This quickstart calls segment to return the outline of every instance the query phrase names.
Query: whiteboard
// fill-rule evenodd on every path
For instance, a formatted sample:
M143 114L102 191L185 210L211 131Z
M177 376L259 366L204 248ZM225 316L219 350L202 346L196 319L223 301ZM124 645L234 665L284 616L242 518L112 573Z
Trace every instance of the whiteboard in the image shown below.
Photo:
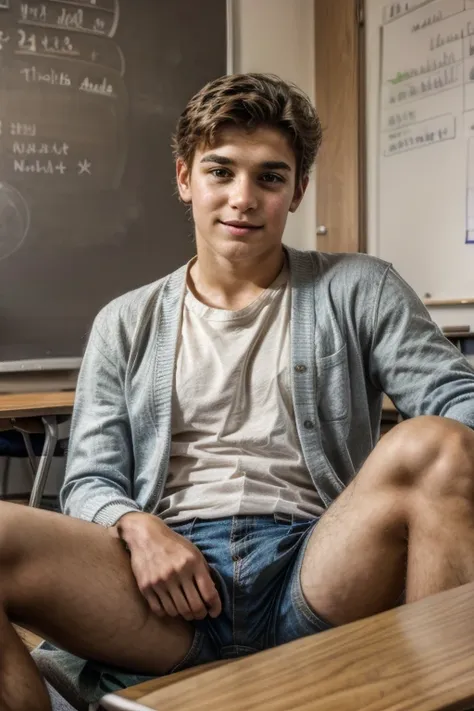
M382 0L366 0L367 27L369 186L369 251L391 262L421 297L443 300L474 297L474 0L408 0L401 2ZM455 323L470 323L474 328L474 309L468 308L455 315Z

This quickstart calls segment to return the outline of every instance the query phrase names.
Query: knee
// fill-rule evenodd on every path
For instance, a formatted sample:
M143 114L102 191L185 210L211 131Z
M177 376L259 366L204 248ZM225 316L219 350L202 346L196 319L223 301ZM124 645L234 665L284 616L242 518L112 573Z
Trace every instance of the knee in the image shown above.
M422 490L432 496L460 495L464 498L470 498L474 503L474 432L466 426L452 419L433 416L423 416L401 423L389 433L388 450L400 464L398 475L403 481Z

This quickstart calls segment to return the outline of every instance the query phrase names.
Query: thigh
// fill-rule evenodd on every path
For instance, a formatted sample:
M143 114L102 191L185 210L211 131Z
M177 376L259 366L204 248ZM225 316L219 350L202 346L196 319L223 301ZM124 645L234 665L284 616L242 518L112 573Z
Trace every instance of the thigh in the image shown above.
M384 475L384 449L380 447L373 452L357 476L325 513L311 534L301 564L300 577L301 589L304 599L315 613L333 624L342 624L378 613L396 606L404 590L406 573L407 539L404 512L408 492L390 485Z
M182 660L192 645L194 630L190 624L181 619L159 618L153 614L136 586L128 555L119 540L110 529L59 514L1 502L0 507L0 597L9 617L76 655L136 671L153 674L164 673Z

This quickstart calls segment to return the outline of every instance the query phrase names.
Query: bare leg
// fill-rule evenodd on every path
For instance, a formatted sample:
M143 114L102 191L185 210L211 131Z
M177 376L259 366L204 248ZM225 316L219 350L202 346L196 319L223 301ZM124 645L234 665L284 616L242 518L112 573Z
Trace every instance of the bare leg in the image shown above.
M49 709L49 701L35 666L10 623L17 622L75 654L144 674L164 674L184 658L192 643L193 627L180 618L158 618L152 613L137 587L131 569L128 555L112 532L97 525L49 512L0 502L0 711L41 711ZM24 698L19 698L19 687L24 687Z
M312 608L334 624L341 624L371 615L393 607L404 589L409 602L474 580L474 432L453 420L436 417L421 417L400 424L381 440L354 480L324 515L311 537L302 567L301 579L304 595Z
M8 620L4 612L0 607L0 638L2 646L0 653L0 709L30 709L30 711L42 711L49 708L49 696L44 683L37 671L34 663L21 640Z

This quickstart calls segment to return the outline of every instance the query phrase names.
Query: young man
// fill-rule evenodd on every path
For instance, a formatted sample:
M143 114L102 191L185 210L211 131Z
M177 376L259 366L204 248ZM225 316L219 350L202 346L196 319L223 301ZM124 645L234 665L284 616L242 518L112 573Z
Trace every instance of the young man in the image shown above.
M62 502L65 516L3 504L0 512L0 709L43 711L50 706L43 682L10 622L30 627L68 652L46 651L37 658L59 658L71 684L90 702L116 687L222 657L237 657L391 608L403 597L409 602L474 579L474 371L434 325L419 300L388 264L364 255L326 255L281 247L287 214L298 209L321 138L320 124L308 99L298 89L270 76L251 74L223 77L205 86L189 103L179 121L175 139L177 182L181 200L192 207L198 256L176 272L113 302L100 313L94 324L80 374ZM389 394L407 419L378 442L382 392Z

